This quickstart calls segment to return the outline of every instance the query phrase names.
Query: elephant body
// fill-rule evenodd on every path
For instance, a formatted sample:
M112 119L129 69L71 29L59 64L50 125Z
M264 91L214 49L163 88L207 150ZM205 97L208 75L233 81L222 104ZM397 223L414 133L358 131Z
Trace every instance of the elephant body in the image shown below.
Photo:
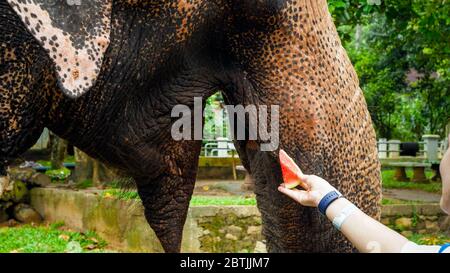
M64 78L64 69L69 69L58 61L66 55L56 56L60 49L46 48L24 18L13 4L0 0L0 170L4 176L7 163L31 147L45 126L93 157L111 165L134 178L145 209L145 216L167 252L179 251L182 231L194 185L202 140L175 140L171 137L172 107L181 104L193 107L195 97L207 98L218 90L222 91L227 103L233 105L280 105L280 147L290 153L305 173L314 173L327 179L352 201L372 217L380 217L380 165L377 157L374 132L357 77L340 42L324 1L301 0L283 1L223 0L109 1L111 10L101 10L110 15L100 29L110 29L108 45L103 52L88 45L73 47L99 56L94 64L91 58L84 60L91 74L81 74L84 87ZM330 252L353 251L353 247L314 209L301 207L277 192L277 187L282 181L277 151L260 151L261 140L236 140L235 144L243 164L255 180L258 205L263 217L264 235L270 252ZM98 37L88 31L71 37ZM93 19L81 17L81 25ZM67 51L68 58L79 58ZM72 69L72 77L80 74ZM67 6L62 11L71 13ZM66 30L69 34L77 28Z

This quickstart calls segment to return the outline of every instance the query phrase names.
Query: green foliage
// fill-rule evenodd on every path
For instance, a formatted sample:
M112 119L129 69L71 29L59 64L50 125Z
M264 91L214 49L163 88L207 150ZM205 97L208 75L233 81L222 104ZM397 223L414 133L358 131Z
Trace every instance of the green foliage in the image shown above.
M362 23L366 23L372 13L380 11L381 5L381 0L328 0L328 5L330 13L331 13L337 27L337 29L342 40L347 41L352 38L352 31L354 26Z
M367 0L334 0L329 2L330 9L336 22L341 37L358 74L378 136L388 138L397 138L403 140L419 140L423 134L429 133L438 134L444 137L444 129L450 117L450 82L449 78L450 68L450 5L446 4L441 0L416 0L380 1L379 5L371 5ZM416 75L412 82L406 78L411 73Z
M51 169L46 171L45 174L49 176L52 180L53 181L63 181L69 177L71 173L72 172L68 169L64 167L63 168L57 169Z
M37 163L45 167L49 167L51 166L51 162L47 160L39 160L35 163Z
M59 221L49 224L49 228L52 229L59 229L65 226L65 222L63 221Z
M222 122L216 121L216 116L220 114L225 105L224 100L221 93L217 92L208 98L206 102L205 118L204 123L204 133L205 139L214 139L217 137L224 137L228 135L228 118L223 111L223 118Z
M85 252L98 251L106 247L106 242L100 238L93 232L81 233L61 230L61 222L56 225L51 225L47 227L43 226L33 226L27 225L11 228L10 227L0 228L0 253L18 252L23 253L50 253L73 252Z
M446 243L450 243L450 237L449 237L444 234L439 234L441 233L435 234L420 234L414 233L414 234L408 237L408 239L420 245L442 245Z
M109 189L104 191L103 190L102 196L105 198L115 198L124 200L128 200L139 199L139 195L138 195L137 191L128 190L116 189Z
M415 204L422 203L419 200L415 201L407 200L403 200L388 198L383 198L381 204L384 205L389 205L406 204Z

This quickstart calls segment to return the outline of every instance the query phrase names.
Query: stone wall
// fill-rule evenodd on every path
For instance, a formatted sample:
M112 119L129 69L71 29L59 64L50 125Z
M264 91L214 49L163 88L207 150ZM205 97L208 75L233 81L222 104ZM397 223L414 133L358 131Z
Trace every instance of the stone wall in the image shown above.
M450 234L450 217L444 214L441 210L438 204L421 204L419 205L399 205L383 206L383 212L382 223L390 227L408 237L414 233L423 234L432 234L440 232Z
M194 206L189 209L188 220L191 227L195 225L198 230L198 236L196 240L199 244L199 252L265 252L261 230L261 218L258 209L254 206Z
M154 233L147 224L143 215L143 208L140 202L135 200L122 200L102 197L98 194L59 189L45 188L36 188L31 191L31 205L43 216L46 221L53 222L63 221L70 228L81 231L88 230L96 231L99 235L109 242L112 247L125 251L134 252L162 252L162 249ZM264 240L261 235L261 220L259 210L254 206L195 206L190 208L184 230L182 245L182 252L265 252ZM448 221L439 208L438 204L424 204L420 205L385 205L382 210L383 222L404 233L415 232L429 233L439 231L448 231Z
M8 171L10 176L0 177L0 224L9 221L18 221L22 223L38 223L42 220L39 214L26 204L29 198L29 189L38 186L45 186L51 183L51 179L49 177L30 168L13 168Z

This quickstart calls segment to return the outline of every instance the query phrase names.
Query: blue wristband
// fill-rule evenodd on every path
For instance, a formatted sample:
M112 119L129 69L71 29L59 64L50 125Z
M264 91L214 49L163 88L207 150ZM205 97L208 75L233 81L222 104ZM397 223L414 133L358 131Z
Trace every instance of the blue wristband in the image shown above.
M445 243L447 244L442 245L438 253L443 253L446 249L450 247L450 243Z
M318 208L320 212L324 215L326 214L326 210L332 202L333 202L342 196L341 194L336 191L331 191L324 196L319 203Z

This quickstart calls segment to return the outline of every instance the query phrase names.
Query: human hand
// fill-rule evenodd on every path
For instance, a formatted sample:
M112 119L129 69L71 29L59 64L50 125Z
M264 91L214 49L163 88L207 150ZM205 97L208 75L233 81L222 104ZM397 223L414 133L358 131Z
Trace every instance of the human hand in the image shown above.
M307 175L301 174L300 178L309 188L309 190L291 189L285 188L283 183L278 188L279 191L301 204L302 206L318 207L319 203L326 194L332 191L337 190L335 188L322 178L315 175Z

